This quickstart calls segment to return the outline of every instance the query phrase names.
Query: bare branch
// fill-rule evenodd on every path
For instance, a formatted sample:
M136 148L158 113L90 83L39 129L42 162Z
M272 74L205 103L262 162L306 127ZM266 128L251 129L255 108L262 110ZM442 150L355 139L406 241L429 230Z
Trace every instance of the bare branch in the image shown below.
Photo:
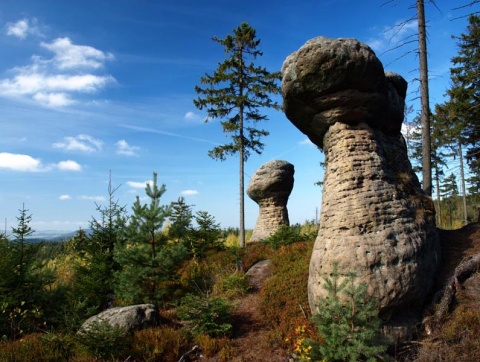
M458 7L453 8L452 10L457 10L465 8L470 7L478 3L480 3L480 0L474 0L469 3L464 5L462 5Z

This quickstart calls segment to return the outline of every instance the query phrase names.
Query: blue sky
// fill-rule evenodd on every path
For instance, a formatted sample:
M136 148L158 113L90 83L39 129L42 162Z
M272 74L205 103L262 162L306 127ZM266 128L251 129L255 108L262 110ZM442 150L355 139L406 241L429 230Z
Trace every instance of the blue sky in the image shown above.
M356 38L370 45L388 70L399 73L409 81L408 103L418 109L417 77L418 61L413 51L415 44L387 52L416 32L413 9L408 6L415 1L383 1L333 0L329 1L177 0L1 0L0 9L0 219L9 232L23 203L33 217L31 225L36 230L73 230L86 227L95 211L95 203L105 204L110 170L113 186L120 186L115 195L121 205L131 206L136 195L144 196L144 188L155 170L167 189L162 199L165 205L183 195L194 211L207 210L223 227L238 226L239 210L238 175L238 157L232 157L223 162L213 160L206 155L209 149L228 141L218 121L204 122L206 115L195 108L192 101L196 97L194 87L205 72L211 73L226 56L222 47L211 40L212 36L223 38L244 20L256 29L264 56L256 61L271 71L280 70L284 59L308 40L317 36ZM321 205L321 189L313 184L322 179L321 154L286 118L282 112L267 110L269 120L262 126L270 132L261 155L252 155L245 166L247 188L250 177L264 162L281 158L295 165L295 184L288 206L291 223L314 219ZM466 29L467 18L453 19L467 14L470 10L453 10L451 0L436 0L437 8L427 4L431 104L440 103L449 84L450 59L458 52L451 34L458 35ZM253 229L258 213L258 206L246 196L246 226ZM402 28L394 26L405 22Z

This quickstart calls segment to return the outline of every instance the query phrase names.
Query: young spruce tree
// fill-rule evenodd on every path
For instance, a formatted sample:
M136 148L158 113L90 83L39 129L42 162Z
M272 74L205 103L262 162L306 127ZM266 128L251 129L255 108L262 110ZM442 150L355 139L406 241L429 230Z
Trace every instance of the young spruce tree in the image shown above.
M164 183L160 188L157 183L157 174L153 173L153 183L148 183L146 187L146 195L150 200L150 204L141 204L138 195L132 207L133 213L126 231L126 241L124 247L116 251L115 260L120 264L120 269L117 274L117 281L115 293L120 302L126 304L149 303L158 303L164 301L170 292L166 287L167 282L172 280L179 263L185 255L184 247L177 243L168 243L168 238L162 231L163 225L170 213L171 209L170 205L161 205L160 200L166 189Z
M198 211L194 217L197 227L195 228L189 228L185 242L185 246L192 257L201 259L205 257L208 250L215 249L219 249L223 247L223 241L221 238L222 232L218 223L216 223L215 218L206 211Z
M381 322L378 316L378 311L374 300L368 298L366 294L366 284L355 284L355 276L351 274L341 281L338 269L338 263L334 263L332 275L324 278L325 282L323 286L327 292L327 296L318 301L316 313L313 318L323 342L315 346L319 353L325 360L333 362L354 361L376 361L378 357L386 351L385 341L380 338L379 333Z
M89 223L90 233L88 234L81 229L74 240L74 247L79 257L79 261L75 265L75 272L73 280L73 289L72 298L82 303L86 314L91 315L109 307L113 301L114 273L120 269L114 258L115 247L123 245L127 219L125 206L120 206L114 195L118 187L113 188L110 177L108 188L108 206L103 206L96 204L96 209L99 214L98 218L93 217Z
M192 206L186 204L184 197L179 197L176 202L172 202L171 207L171 213L169 218L170 224L168 230L169 238L175 241L183 242L188 232L191 227L193 217L192 212Z
M223 40L216 37L212 39L224 47L225 53L231 55L219 65L212 75L206 74L199 80L204 87L196 86L195 90L199 96L194 102L195 106L201 110L206 109L208 114L206 121L217 118L223 119L222 123L223 133L232 134L232 142L215 148L209 151L209 156L223 161L229 155L239 154L240 168L239 174L240 178L240 246L245 247L244 204L244 164L248 159L251 151L260 154L264 146L260 139L270 133L265 130L256 128L248 125L248 121L255 123L267 120L267 116L260 113L260 108L269 108L280 109L279 105L270 98L270 94L278 94L282 91L277 83L281 77L280 72L271 73L265 68L254 65L251 61L264 54L259 49L260 40L256 38L256 30L245 22L233 30L233 35L228 35Z
M28 211L23 204L17 219L17 227L12 227L12 241L2 234L0 239L0 337L17 338L25 333L34 331L41 322L40 313L44 308L47 293L44 289L45 283L41 275L38 271L36 256L42 243L31 243L26 239L35 232L30 226L32 215L28 215Z

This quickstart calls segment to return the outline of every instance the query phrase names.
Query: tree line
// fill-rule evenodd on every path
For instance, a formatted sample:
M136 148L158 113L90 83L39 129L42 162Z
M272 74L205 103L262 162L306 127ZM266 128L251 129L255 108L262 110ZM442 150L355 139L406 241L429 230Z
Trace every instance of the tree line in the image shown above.
M453 37L457 42L458 54L451 59L452 65L450 72L450 86L446 93L447 98L445 102L435 105L431 115L430 127L431 141L431 147L430 154L432 162L433 186L437 209L437 224L452 227L452 223L446 222L445 217L451 218L452 212L445 212L445 208L451 209L453 199L461 199L461 226L476 219L476 208L466 201L479 202L474 196L478 195L480 184L480 126L479 122L480 110L479 104L480 88L480 17L472 13L469 17L466 32ZM407 141L409 145L411 158L416 162L416 170L420 172L425 168L421 133L419 125L419 117L415 117L412 122L408 124Z

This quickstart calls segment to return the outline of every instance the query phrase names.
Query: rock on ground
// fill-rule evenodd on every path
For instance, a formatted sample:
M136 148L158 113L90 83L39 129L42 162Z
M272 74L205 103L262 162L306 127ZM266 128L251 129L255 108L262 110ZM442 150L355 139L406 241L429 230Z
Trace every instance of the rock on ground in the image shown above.
M136 305L124 307L117 307L106 310L86 320L82 325L79 332L86 331L91 328L93 322L104 322L116 327L122 328L128 333L154 326L158 323L158 312L156 307L152 304L143 304L139 305Z

